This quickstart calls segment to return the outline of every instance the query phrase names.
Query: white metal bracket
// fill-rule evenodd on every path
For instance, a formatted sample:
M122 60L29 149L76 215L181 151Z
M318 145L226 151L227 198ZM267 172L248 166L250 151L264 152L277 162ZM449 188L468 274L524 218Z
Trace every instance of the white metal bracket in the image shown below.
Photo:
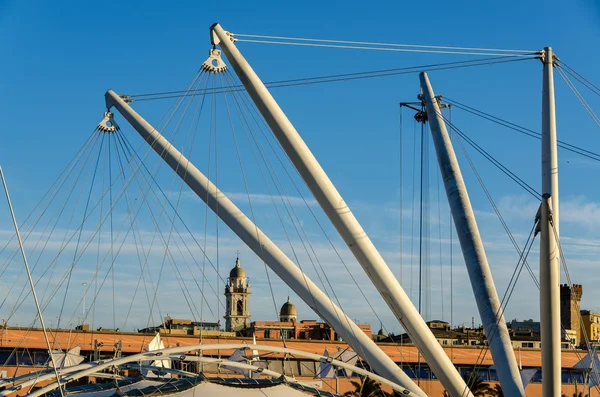
M202 69L211 73L218 73L226 71L227 67L223 61L221 57L221 51L216 49L210 49L209 52L209 56L207 60L202 64L201 69Z
M104 116L103 120L101 120L97 127L98 130L109 133L115 132L120 130L120 128L116 122L114 120L114 116L112 112L106 111L108 112L104 112Z

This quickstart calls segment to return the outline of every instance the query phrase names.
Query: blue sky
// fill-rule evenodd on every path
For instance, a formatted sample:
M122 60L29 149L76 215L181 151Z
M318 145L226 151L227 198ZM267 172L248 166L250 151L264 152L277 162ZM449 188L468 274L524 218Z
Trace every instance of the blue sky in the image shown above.
M559 58L598 85L597 56L593 49L600 34L600 6L590 0L569 2L556 1L507 3L470 1L458 6L450 2L366 4L362 2L179 2L167 5L163 2L49 3L0 1L0 50L4 56L0 68L2 76L3 143L0 147L1 166L6 171L18 218L24 219L95 127L105 109L103 94L109 87L124 95L182 89L196 72L210 47L208 29L215 20L232 32L343 40L536 50L551 44ZM398 102L415 100L419 88L416 74L377 79L277 89L273 93L399 277L412 298L416 299L415 259L410 263L411 229L413 225L412 144L414 129L410 113L404 112L404 151L399 152ZM436 92L535 130L540 128L541 63L534 60L512 64L429 73ZM599 190L595 181L599 163L560 152L560 174L563 215L562 233L572 278L584 286L584 308L600 309L596 263L600 236L595 227L600 218ZM241 43L237 45L264 81L393 68L469 59L473 57L293 47ZM539 188L539 142L457 111L452 115L456 125L534 187ZM428 297L432 305L426 316L449 318L449 221L444 199L438 211L434 153L430 154L431 232ZM463 156L459 157L501 296L517 258ZM475 153L471 155L521 245L526 240L537 203ZM343 307L351 317L377 326L378 320L365 303L354 298L355 286L315 223L306 219L304 226L313 237L325 270ZM596 152L600 146L599 130L556 74L558 137ZM275 317L262 264L231 235L220 229L220 275L225 278L237 250L241 250L244 266L252 273L254 320ZM286 240L249 156L245 162L257 220L273 239L285 246ZM457 244L454 240L454 323L470 322L477 315ZM387 328L398 331L399 327L331 227L326 229L344 259ZM221 186L244 210L244 191L233 147L224 146L220 155ZM538 317L532 281L523 275L507 310L507 317ZM180 213L187 216L193 231L203 236L204 206L187 193L181 203ZM82 283L90 281L91 261L76 268L70 313L79 313ZM133 104L151 122L157 122L170 106L169 100ZM120 287L130 290L139 276L126 265L134 258L122 255ZM128 320L129 328L146 326L148 310L136 300L137 315ZM177 193L180 188L165 171L160 175L164 191ZM290 290L273 278L276 302L282 304ZM191 316L185 308L162 306L160 315ZM176 296L178 282L166 279L164 300ZM205 171L204 149L196 149L190 157ZM582 93L596 111L600 108L598 98L582 87ZM6 273L4 282L15 282L21 263L13 260L14 274ZM2 214L4 236L11 236L8 213ZM123 129L136 148L141 143L131 128ZM399 186L399 158L404 166L404 184ZM401 237L405 250L401 269L398 243ZM212 224L207 240L215 245L215 228ZM49 306L48 317L56 318L59 307ZM315 317L300 303L302 318ZM110 323L113 315L103 311L98 317ZM143 233L152 233L151 221L141 216L146 221ZM309 265L308 273L316 282L318 278ZM213 293L211 308L220 307ZM206 135L195 146L206 147ZM211 275L216 292L223 290ZM537 272L537 255L530 260ZM123 305L132 298L123 292ZM400 212L405 225L400 235ZM27 315L15 320L27 324ZM302 215L311 217L306 208L301 208ZM4 318L11 310L2 307ZM405 205L398 207L401 193ZM160 266L160 252L154 264Z

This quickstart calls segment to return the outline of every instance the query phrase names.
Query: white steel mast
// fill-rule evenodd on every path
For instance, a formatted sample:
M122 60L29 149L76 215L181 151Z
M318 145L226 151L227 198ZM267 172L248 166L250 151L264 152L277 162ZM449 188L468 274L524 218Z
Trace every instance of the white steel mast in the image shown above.
M225 31L218 23L211 26L211 38L213 45L219 45L267 123L321 207L397 318L406 330L423 355L435 374L452 396L473 396L464 381L422 318L372 242L308 147L255 72L234 44L232 34Z
M525 396L524 388L507 327L499 300L469 197L462 175L438 102L428 78L427 74L423 72L420 76L422 94L421 98L425 103L427 115L441 173L461 247L479 312L483 323L486 336L504 395L511 396Z
M395 363L323 292L252 222L242 211L184 156L120 97L110 89L105 95L107 108L115 107L140 135L215 214L287 284L302 300L331 325L356 353L363 357L378 374L406 388L407 395L426 397L425 393L409 378L399 366ZM452 395L460 396L460 393Z
M543 63L542 120L542 201L538 228L541 233L540 244L540 310L542 365L542 397L561 397L561 335L560 312L560 266L557 240L559 236L559 211L557 143L553 71L554 61L554 54L549 46L543 50L541 58Z

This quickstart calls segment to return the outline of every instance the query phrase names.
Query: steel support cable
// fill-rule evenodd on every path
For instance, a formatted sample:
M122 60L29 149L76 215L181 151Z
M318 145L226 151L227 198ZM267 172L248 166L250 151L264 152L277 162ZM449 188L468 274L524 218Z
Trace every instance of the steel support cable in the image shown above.
M453 106L472 114L526 135L537 139L541 139L541 133L516 124L482 111L456 101L445 96L444 99ZM560 140L557 141L558 146L564 149L600 162L600 154L588 150L568 143Z
M0 167L0 175L11 216L14 226L15 232L21 253L31 290L37 313L43 332L50 359L53 365L55 375L60 395L64 397L64 393L59 374L54 357L52 354L50 343L39 302L37 296L33 280L22 240L20 234L18 224L13 209L4 175Z
M527 57L538 56L538 52L524 53L500 53L469 51L456 51L425 49L417 49L389 47L372 47L344 44L303 43L299 42L250 39L236 39L237 42L268 44L281 45L289 45L305 47L318 47L325 48L348 49L354 49L374 51L404 52L413 53L426 53L439 54L462 55L492 56L497 57Z
M34 231L36 226L43 217L53 201L57 197L57 193L69 178L74 169L78 168L77 165L81 159L89 149L93 147L93 140L98 138L97 130L94 130L69 162L62 170L58 177L50 184L50 186L25 219L22 224L26 226L28 222L41 206L41 213L35 218L33 218L33 224L26 233L24 233L23 241L26 242L30 234ZM10 259L7 259L0 272L0 279L9 264L19 252L15 250ZM15 236L11 236L6 243L0 250L0 255L2 255L15 239ZM47 197L49 199L48 204L42 205ZM32 249L35 251L37 245Z
M269 88L273 88L281 84L294 83L308 83L325 79L341 78L363 76L367 76L377 74L404 71L411 71L422 70L427 68L445 66L457 66L466 64L477 63L488 61L497 61L496 57L480 58L469 60L430 64L397 68L392 68L377 70L329 75L301 78L287 79L268 82L263 83ZM127 95L134 101L141 101L135 98L140 98L180 94L190 94L189 92L178 90L180 91L167 91L155 93L148 93ZM245 91L243 84L235 84L230 87L216 87L213 89L205 89L205 91L215 91L218 93L225 92L225 90ZM191 94L195 93L197 91L192 91Z
M264 83L266 87L270 89L297 86L346 81L401 75L406 74L454 69L460 69L469 67L482 66L524 61L538 58L533 56L529 58L508 59L504 58L499 60L494 57L477 59L465 61L424 65L375 71L340 74L308 78L289 79L285 80ZM227 89L224 87L216 87L199 92L192 92L188 93L180 91L171 91L159 93L137 94L127 96L135 102L161 99L180 98L184 96L191 96L210 93L223 93ZM235 85L229 90L240 91L245 91L244 85Z
M220 249L219 242L220 244L219 235L219 210L218 191L219 181L218 148L217 118L216 114L217 110L216 95L214 94L214 90L216 79L212 78L213 89L213 93L211 97L212 101L211 115L212 117L210 124L211 135L214 136L215 181L215 197L217 197L215 205L215 215L216 213L215 222L216 248L216 278L218 283L220 276ZM220 322L220 309L217 304L217 321Z
M442 242L442 228L441 201L441 183L440 172L435 172L437 181L437 207L438 211L437 216L438 229L439 249L439 256L440 278L440 294L441 298L442 320L445 320L444 299L444 288L443 265Z
M117 149L117 156L119 163L119 164L122 168L122 163L120 157L119 151L118 150L117 143L121 143L118 139L118 134L120 133L116 133L114 142ZM134 230L133 235L136 242L136 250L138 249L136 235L134 225L135 221L134 223L129 217L130 221L131 229ZM128 209L128 213L131 213L132 211L130 207L129 202L128 194L126 192L125 196L126 204ZM131 307L130 305L130 309L126 317L126 320L129 316L129 312L131 311ZM138 279L138 288L140 283L141 277L139 281ZM123 178L125 180L124 176L124 172L122 172ZM143 268L142 270L142 276L143 274ZM145 285L145 281L144 279L144 283ZM137 288L136 286L136 290L137 292ZM125 326L126 325L124 325L123 330ZM139 260L139 255L138 258ZM135 297L135 292L134 295ZM97 295L96 298L97 300ZM149 302L149 297L148 300ZM132 303L133 305L133 300Z
M566 72L585 86L594 93L600 97L600 87L595 85L589 80L580 74L561 60L557 60L559 61L555 64L559 67L563 68L565 72Z
M155 178L150 174L148 168L142 164L140 168L146 171L149 177L144 180L157 188L161 194L165 202L169 205L172 210L176 210L167 195L162 189ZM193 233L189 228L179 213L175 212L176 217L183 225L190 236L201 251L204 259L207 259L216 273L217 270L215 266L208 257L205 250L196 239ZM121 137L125 146L129 153L132 157L136 154L134 153L131 144L123 134ZM182 238L182 242L186 248L189 254L193 257L193 254L191 250ZM215 295L218 296L210 283L209 286ZM162 202L157 196L156 198L157 202ZM225 283L225 280L221 278L220 282ZM142 189L140 184L137 185ZM206 274L201 270L202 274ZM198 266L200 270L199 264Z
M497 168L500 170L530 194L539 200L541 199L541 195L537 191L524 181L511 171L475 142L454 125L452 127L456 134L464 139L464 140ZM441 117L445 120L446 123L450 123L448 119L442 115Z
M520 250L514 238L502 216L491 195L486 187L484 183L466 150L459 136L458 141L460 145L462 151L465 156L468 160L471 168L475 174L486 195L503 226L508 235L520 256L519 261L523 258L523 263L515 279L515 272L509 283L509 289L513 278L515 280L511 290L506 292L499 309L503 314L504 310L502 306L506 307L511 295L516 285L516 281L521 273L523 265L525 265L530 273L534 281L537 285L537 281L526 260L527 256L523 257L523 252L526 252ZM451 126L452 131L458 129L450 122L446 120ZM483 357L481 357L481 351L480 355L482 361L484 357L485 359L485 354L487 354L487 349L485 349ZM527 249L527 242L525 245L528 255L531 245ZM490 340L495 336L491 335L487 338ZM532 227L532 232L530 232L530 237L534 230ZM533 239L531 243L533 245ZM517 264L517 268L520 266ZM477 361L479 362L479 358ZM493 329L496 330L497 328Z
M216 272L216 268L207 256L205 251L196 239L192 232L181 217L180 214L176 213L179 221L183 224L187 231L203 254L203 258L206 258L212 266ZM170 202L168 197L164 191L160 187L158 183L154 177L150 175L150 180L159 190L164 199L171 208L174 209L173 205ZM125 136L122 136L125 144L129 151L132 151L131 145ZM186 245L188 252L192 255L190 248ZM144 164L140 167L148 171ZM225 280L221 278L221 282L225 283ZM160 201L158 197L156 201ZM183 241L185 245L185 241L183 240ZM212 288L210 284L208 285ZM148 179L145 180L148 181Z
M198 311L193 300L182 275L180 271L169 247L171 243L176 220L177 216L175 214L172 218L167 215L167 217L170 222L169 234L166 243L164 240L164 236L159 232L159 236L165 247L165 254L170 256L172 266L181 280L183 292L191 312L194 318L197 318ZM185 146L191 134L192 137L190 153L193 147L196 135L191 133L193 125L201 105L204 103L204 96L202 100L197 102L192 118L183 146ZM180 247L173 241L179 250L179 252L195 283L198 284L194 275L191 271L188 263L185 259ZM178 213L178 209L180 202L183 189L183 181L180 186L177 202L173 208L174 213ZM186 107L184 111L186 115L194 101L193 98ZM177 170L175 170L172 181L172 185L176 178ZM181 119L177 129L182 125L185 115ZM179 237L183 240L181 234L176 230ZM165 210L166 202L163 205L163 211ZM189 296L189 300L185 294L186 291ZM196 310L195 314L192 304ZM187 174L187 168L184 173ZM157 223L156 227L158 228L159 224ZM184 149L182 147L182 154Z
M112 293L112 305L113 329L117 330L116 329L116 306L115 285L114 262L115 264L114 247L113 220L113 216L114 210L109 211L110 244L110 248L111 262L112 264L110 268L111 273ZM113 201L113 190L112 188L114 184L112 174L112 161L111 150L112 146L109 142L108 149L108 159L109 185L108 189L109 193L109 203L112 208L114 208ZM112 137L112 133L109 137L109 141Z
M275 296L264 256L263 246L260 240L258 227L250 195L247 179L245 173L233 122L231 116L231 111L227 99L227 95L223 95L229 121L238 161L251 214L252 220L255 226L256 237L261 248L261 253L260 258L263 263L264 268L268 278L269 287L275 313L276 320L278 316L278 311ZM292 243L279 211L272 197L270 188L269 188L262 168L250 143L255 160L258 164L261 175L274 205L275 210L277 214L293 254L301 270L302 270L301 264ZM220 76L221 84L228 84L228 80L229 75L226 71L225 77ZM280 335L283 345L286 346L285 336L282 328L280 326ZM302 272L306 286L310 294L310 288L306 282L306 278ZM248 138L248 134L244 127L248 123L242 123L242 127ZM313 303L316 308L316 304L313 297ZM241 114L236 106L240 118ZM286 356L284 354L284 368ZM234 99L234 104L238 103Z
M481 48L477 47L444 46L428 45L403 44L393 43L370 42L354 41L306 38L275 36L261 35L236 33L232 35L236 38L239 37L246 37L264 39L271 39L295 41L330 43L364 45L371 45L395 47L418 48L427 49L471 51L488 51L512 53L519 53L536 54L540 51L529 50L511 49Z
M462 142L460 139L458 141L461 147L463 153L468 160L471 168L476 176L478 181L491 205L500 221L504 229L512 243L516 251L519 255L522 252L512 234L507 224L502 216L489 191L485 185L482 178L481 178L468 154L464 148ZM452 130L457 131L458 138L462 138L469 143L468 139L465 139L466 135L458 130L453 124L443 116L441 117L451 126ZM535 276L528 263L525 264L534 282L539 288L539 284Z
M62 317L67 297L72 276L72 272L75 266L75 262L74 261L77 256L82 234L83 233L84 223L82 222L79 228L79 232L77 238L72 260L68 271L68 275L66 287L61 306L57 325L57 329L60 329L60 324ZM98 153L93 170L92 178L90 184L85 206L83 213L83 217L85 220L88 211L95 182L97 174L99 164L105 140L102 139Z
M208 305L208 301L204 295L203 287L201 289L194 275L189 266L189 265L185 259L181 249L179 249L179 252L182 257L183 258L187 268L191 275L203 298L204 299L200 302L204 303L205 300ZM175 212L175 215L172 220L173 225L176 218L180 219L181 221L181 217L178 213L176 207L174 207L170 201L170 200L164 193L160 187L156 182L155 179L153 182L156 184L158 188L161 192L173 211ZM175 231L179 237L186 248L189 254L193 259L195 257L194 256L189 248L185 242L184 238L183 237L176 227L175 226ZM208 284L215 295L216 297L217 295L215 291L212 287L212 285ZM159 202L160 202L157 195L153 192L154 195L158 203ZM209 311L210 309L212 315L214 316L214 314L209 305ZM138 185L140 189L142 192L142 188L138 181ZM122 144L125 145L127 144L124 139L122 143ZM145 182L149 183L149 181L147 177ZM196 262L195 261L197 267L199 267L198 263ZM191 235L191 232L188 228L188 231ZM198 113L198 109L196 109L196 113ZM188 289L188 294L191 296ZM203 106L200 103L199 106ZM125 148L123 148L123 151L125 151ZM148 209L149 209L150 212L150 206ZM196 121L196 125L197 127L197 123ZM172 254L170 254L171 256L172 258ZM199 114L198 117L199 119ZM180 194L181 196L181 191ZM204 277L204 272L203 275ZM197 307L196 310L197 312Z
M149 307L151 305L144 273L146 269L143 265L141 256L146 254L139 226L137 226L131 219L131 227L134 231L133 235L138 264L140 268L140 276L138 279L125 319L122 329L126 330L127 322L131 313L140 285L143 281L144 288ZM116 141L119 143L121 151L117 149L117 158L119 166L122 171L121 173L123 180L123 184L126 181L124 168L120 152L123 151L123 156L126 157L124 148L120 138L120 134L119 130L116 134ZM131 213L133 209L128 196L126 193L125 200L127 213ZM140 244L141 246L141 252L139 246ZM137 235L135 232L137 229ZM139 240L139 245L138 244L138 238Z
M165 248L165 252L162 259L159 272L157 278L156 286L154 290L153 302L150 308L150 312L147 326L149 326L154 308L156 303L160 318L163 317L160 310L160 307L157 301L158 299L158 292L165 264L169 250L168 251L168 246L171 240L172 234L172 228L171 226ZM194 96L183 109L182 114L174 128L174 135L177 135L194 99ZM166 205L166 202L163 202L161 208L161 212L158 223L159 225L162 220ZM169 190L170 191L177 177L177 170L175 170L171 179ZM201 71L198 75L204 77L207 73ZM189 130L185 139L186 143L189 136ZM162 161L158 164L163 165ZM159 233L161 237L163 233ZM156 168L160 169L160 166Z
M66 244L69 244L70 242L74 237L77 233L76 230L67 241L63 245L59 250L59 251L55 258L50 265L51 265L55 264L59 257L62 253L66 246ZM106 191L105 191L97 204L88 213L91 214L103 200L107 193ZM107 217L104 217L100 222L99 228L105 222ZM91 241L88 241L83 251L88 248L87 247ZM96 232L93 237L94 239L96 234L98 234L98 230L96 230ZM90 215L89 214L84 221L82 222L85 222ZM149 153L151 149L147 152L147 154ZM43 276L39 278L41 279L44 276L42 275ZM112 207L110 210L112 211Z
M523 251L519 250L515 240L499 210L487 188L462 142L459 135L457 139L463 154L467 159L472 170L476 176L479 183L491 204L496 214L510 239L515 246L520 257L514 272L510 280L506 291L500 303L499 311L496 315L496 317L502 316L514 289L517 281L521 273L523 266L527 266L530 271L530 268L526 259L533 243L533 239L531 240L531 244L528 244L535 230L535 225L533 225ZM488 341L491 341L495 336L498 324L497 323L492 334L487 336ZM477 362L481 363L487 353L487 347L483 352L483 356L481 356L482 352L480 352L481 362L478 358ZM527 252L527 255L523 256L524 252Z
M560 261L564 270L568 285L572 290L573 286L573 283L571 278L566 260L562 246L560 238L553 224L551 222L551 228L557 243L559 253L560 257ZM585 341L586 349L589 355L596 354L594 348L590 342L589 337L586 332L582 332ZM595 373L596 378L600 377L599 371L600 369L597 365L595 359L591 359L590 363L592 367L590 371ZM583 323L583 319L579 310L578 314L578 318L581 324ZM561 321L561 327L562 331L566 334L566 330L564 326ZM596 384L595 387L598 392L600 392L600 385ZM576 348L575 350L578 358L581 359L581 356L578 354Z
M71 241L76 234L76 232L71 235L71 236L66 243L61 246L57 255L53 261L50 265L51 266L55 263L63 251L66 245L67 244ZM54 296L64 281L64 277L63 280L60 282L58 287L52 295L53 296ZM21 302L17 304L17 309L23 303L25 298L21 301ZM44 308L49 304L52 299L52 296L44 306ZM100 226L101 226L106 219L105 217L102 221L101 219ZM96 206L90 211L90 215L92 213L98 204L96 204ZM106 194L106 192L105 192L100 200L100 203ZM150 153L151 149L149 148L146 154ZM170 122L170 118L169 120L168 118L167 123ZM96 232L92 238L96 238L95 237ZM175 106L176 110L179 106ZM89 246L89 241L86 247L86 249L88 244ZM39 278L41 280L43 276ZM170 107L173 108L173 105ZM161 121L162 123L162 118Z
M291 241L290 237L280 212L277 206L263 169L257 155L259 154L286 212L303 247L318 277L318 278L333 306L333 301L330 296L326 285L323 280L307 247L307 242L311 249L328 283L330 288L338 303L339 307L343 310L343 308L320 262L317 257L314 249L308 238L306 231L302 226L297 215L273 166L266 156L266 152L249 120L251 115L249 109L242 106L243 98L237 98L234 93L233 97L236 108L243 121L244 131L253 153L255 161L259 167L262 177L287 239L299 267L303 271L302 266ZM271 285L270 287L277 317L277 307ZM233 78L227 73L225 77L232 83ZM254 120L259 129L261 126ZM303 272L305 282L306 284L306 277ZM307 283L307 289L310 290Z
M306 281L306 277L302 268L302 264L293 245L283 219L274 199L267 182L265 174L251 145L255 160L259 166L259 169L275 210L280 222L290 248L296 262L302 273L306 288L308 289L313 299L313 304L315 308L317 306L309 286ZM247 198L253 222L256 228L257 240L258 238L258 228L251 200L248 186L238 145L233 124L231 119L231 115L226 95L224 95L225 104L226 106L235 145L238 160L243 180ZM278 310L273 291L270 284L272 298L276 317L277 317ZM264 260L264 253L261 252L262 255L261 260L266 269L266 263ZM293 218L288 214L291 222L294 224ZM296 230L299 237L300 233ZM221 83L223 83L223 79L221 79ZM239 110L237 115L240 115ZM247 136L248 137L247 131L245 131Z
M254 108L246 95L241 95L242 103L254 122L254 123L278 161L281 167L294 187L299 196L317 224L323 234L332 248L348 274L378 320L383 323L369 300L351 272L319 220L316 216L289 172L287 165L282 160L270 140L271 134L265 132L269 126L265 126L264 120L255 107ZM341 303L334 290L323 268L324 275L340 308L342 308ZM321 266L319 259L307 235L306 237L309 245L317 262ZM272 169L275 169L266 153L265 146L261 144L263 154ZM255 142L261 142L257 134L255 134ZM281 186L283 185L275 172L275 176ZM406 361L402 351L399 351L405 363ZM290 202L289 204L295 214L295 212ZM276 145L281 147L276 140Z
M108 215L105 215L100 221L92 236L90 238L86 244L82 252L84 252L91 243L96 237L99 232L99 228L106 222ZM47 302L44 307L45 308L50 302L64 281L64 277L60 282L51 297ZM105 191L97 204L89 211L88 217L89 219L89 214L93 213L95 209L108 193ZM65 248L65 244L63 244L58 253L51 263L51 265L55 263ZM67 245L75 237L76 233L75 231L71 236L66 242ZM117 201L123 195L126 185L118 196ZM152 150L151 148L148 148L144 157L145 158ZM175 111L180 107L181 99L175 108ZM173 115L167 119L167 124L171 122ZM113 210L114 204L109 210L109 212ZM83 254L80 254L77 260L78 261ZM170 109L174 108L172 105ZM164 118L161 119L161 123ZM129 184L132 181L128 181ZM22 304L23 301L18 305Z
M70 217L64 233L66 236L74 219L75 213L80 203L81 197L83 194L85 186L92 170L90 168L85 174L83 182L80 184L79 193L75 194L74 198L75 200L75 208ZM23 298L26 288L24 284L15 302L24 302L29 296L31 292L27 292ZM43 253L48 245L49 239L53 236L49 234L48 238L42 248L42 251L35 262L32 271L35 271ZM49 269L53 269L56 264L54 261L46 269L34 284L37 285L42 280ZM77 175L76 181L72 184L73 190L70 192L73 192L78 183L80 178L84 173L86 167L82 167ZM16 312L17 308L15 305L7 319L8 322L13 317ZM59 249L63 250L67 247L68 243L64 237ZM68 203L69 198L68 196L59 214L59 216L63 214L64 209ZM51 230L54 231L58 223L59 219L58 216L54 225ZM16 303L16 305L20 307L20 303ZM18 279L14 280L16 284ZM44 292L44 297L46 293Z
M42 240L43 236L47 233L50 227L50 235L52 235L58 223L58 219L68 204L68 197L70 197L79 179L78 175L60 200L62 204L51 214L50 219L33 247L31 252L35 252ZM53 192L51 200L43 210L41 215L37 218L25 236L24 241L33 233L37 225L41 220L43 216L47 211L53 200L58 196L56 188ZM6 302L12 295L12 291L21 275L21 271L11 286L4 298L0 304L1 309ZM6 260L5 264L0 272L0 279L4 280L4 273L8 268L18 251L14 251L12 255ZM58 189L64 184L78 163L85 153L82 151L81 155L76 161L72 161L69 165L74 165L65 176ZM34 263L32 270L34 272L48 242L47 240L42 248L42 252L39 254L37 259ZM87 160L93 151L91 149L84 158L83 163L87 163ZM98 135L92 134L88 140L88 147L85 148L86 152L90 147L91 138ZM52 221L56 216L57 219L51 229ZM79 176L84 168L79 167ZM20 297L24 292L24 287L19 295ZM11 239L3 249L4 250L12 240ZM42 302L45 298L45 291L42 297ZM41 279L41 276L36 283L36 287Z
M243 181L252 220L255 226L256 237L261 248L261 253L260 258L267 274L268 274L267 266L264 257L263 245L260 241L259 231L252 202L245 172L236 134L231 115L231 111L226 94L223 96L232 134L239 166ZM298 265L302 270L301 263L294 248L283 220L273 198L263 170L257 157L247 131L244 127L248 127L247 120L243 119L242 114L238 106L235 98L233 98L234 107L238 112L238 116L242 120L242 128L250 144L254 158L256 162L278 217L291 250ZM276 320L278 316L278 310L274 293L270 279L268 279L270 291L275 313ZM224 77L220 74L221 85L228 84L232 80L227 71ZM286 344L285 335L281 326L280 328L280 337L285 347ZM302 271L305 283L310 293L310 288ZM313 296L313 303L316 308L316 303ZM286 357L284 354L284 363Z
M87 151L93 145L87 145L86 152L82 152L80 157L76 161L72 161L69 165L74 165L65 176L60 185L52 193L52 197L47 205L43 209L42 214L40 214L24 237L25 242L33 231L34 232L36 227L50 207L55 198L60 197L58 208L51 214L50 219L44 228L40 236L35 243L31 251L32 255L36 251L43 238L47 233L50 227L50 235L53 234L58 222L58 219L52 226L52 219L59 218L68 203L68 198L73 196L73 192L82 173L84 168L80 167L75 167L79 164L79 160L83 158L85 153L87 153L83 163L87 163L88 158L92 155L92 150ZM74 180L67 189L67 190L61 197L57 194L59 189L65 184L74 169L80 170ZM15 250L7 259L0 272L0 278L3 278L4 273L8 268L11 262L19 251ZM47 241L33 265L32 270L34 272L47 244ZM92 137L98 137L93 133L88 140L90 144ZM4 250L12 241L10 238L8 243L2 250L1 254ZM36 207L41 206L39 201ZM33 212L29 214L32 216ZM0 307L5 303L3 302Z
M585 99L570 80L566 74L561 68L557 68L556 70L563 79L569 88L573 93L590 116L599 128L600 126L600 119L595 113L591 107Z
M402 286L403 282L403 196L403 128L403 108L401 105L399 108L399 148L398 146L399 154L399 214L399 260L400 264L399 268L399 281Z
M268 138L269 134L265 134L264 129L258 120L264 121L253 106L248 106L249 101L246 96L242 96L246 109L251 109L255 112L250 111L252 118L256 125L268 144L272 152L273 152L282 168L294 186L297 192L303 201L306 207L310 212L312 216L323 233L342 264L373 312L380 322L382 322L372 305L364 293L364 292L348 268L345 262L338 251L309 205L288 171L286 164L282 160ZM399 350L404 362L406 362L403 353Z
M159 237L164 246L174 270L177 273L180 280L184 280L178 267L172 251L169 247L171 243L167 243L162 233L158 233ZM184 281L182 289L191 312L195 319L198 311L191 297L191 294ZM179 245L173 240L172 244L175 244L181 257L189 272L193 280L200 290L200 288L197 281ZM144 202L157 231L160 227L152 210L152 206L145 199ZM176 234L181 240L185 244L183 237L176 227L173 225L177 216L175 214L172 219L170 219ZM157 203L161 202L155 192L152 192L155 198ZM140 192L144 192L139 180L137 182ZM193 258L193 255L188 247L188 252ZM203 298L205 299L203 291L200 291ZM146 264L148 256L145 256ZM196 310L192 309L192 304ZM216 293L213 288L213 293ZM149 181L145 178L147 183Z

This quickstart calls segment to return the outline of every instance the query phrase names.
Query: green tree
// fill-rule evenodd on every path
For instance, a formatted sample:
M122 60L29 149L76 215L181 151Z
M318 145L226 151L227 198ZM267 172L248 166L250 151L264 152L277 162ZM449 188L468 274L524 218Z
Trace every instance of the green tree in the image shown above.
M388 395L381 389L381 385L377 382L369 378L363 378L362 382L352 381L351 382L355 389L356 390L348 391L343 396L354 397L380 397Z
M485 397L489 394L496 396L495 389L490 388L489 383L485 382L475 373L468 373L462 376L474 397ZM445 389L442 396L446 397L450 397L450 395Z
M492 396L497 397L504 397L503 391L500 384L495 384L491 391Z

